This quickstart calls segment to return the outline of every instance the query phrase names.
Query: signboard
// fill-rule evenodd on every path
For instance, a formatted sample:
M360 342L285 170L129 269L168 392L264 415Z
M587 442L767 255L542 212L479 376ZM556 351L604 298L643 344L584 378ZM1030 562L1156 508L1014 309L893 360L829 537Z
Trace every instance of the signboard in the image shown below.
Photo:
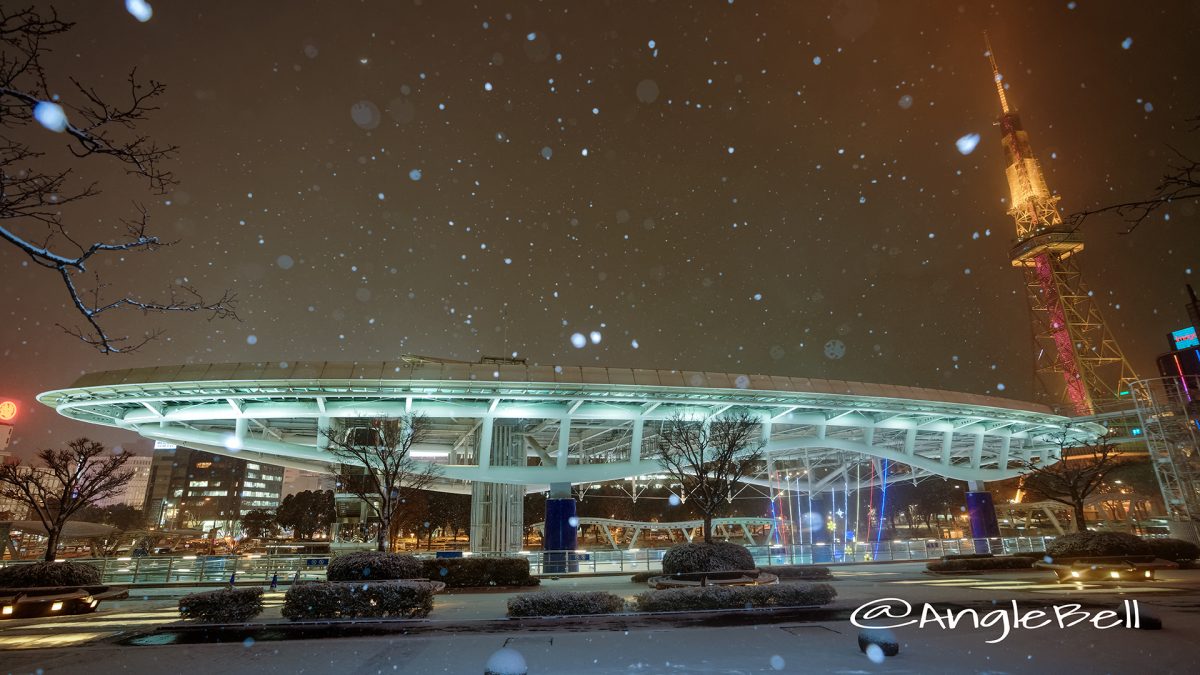
M4 424L0 424L0 450L5 450L9 445L13 429L12 425Z
M176 449L178 445L160 440L154 440L154 449L157 450L163 449L164 450Z
M1173 344L1173 349L1178 350L1200 346L1200 339L1198 339L1196 327L1189 327L1172 331L1171 336Z

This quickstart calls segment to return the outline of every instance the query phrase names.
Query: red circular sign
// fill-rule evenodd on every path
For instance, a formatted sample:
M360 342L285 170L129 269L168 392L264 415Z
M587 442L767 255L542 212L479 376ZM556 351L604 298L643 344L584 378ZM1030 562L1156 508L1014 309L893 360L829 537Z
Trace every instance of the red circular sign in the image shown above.
M0 401L0 421L10 421L15 418L17 410L16 402L9 400Z

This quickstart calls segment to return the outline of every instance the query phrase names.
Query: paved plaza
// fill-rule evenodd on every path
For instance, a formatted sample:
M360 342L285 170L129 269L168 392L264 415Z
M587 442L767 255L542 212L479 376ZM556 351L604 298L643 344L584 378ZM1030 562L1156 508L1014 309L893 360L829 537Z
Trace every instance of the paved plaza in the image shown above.
M517 592L449 593L438 596L430 619L406 624L418 630L370 637L287 639L286 631L259 630L257 639L220 643L149 645L157 640L171 640L170 627L178 621L177 601L184 588L136 589L130 600L110 603L95 615L5 622L0 629L3 673L178 672L183 664L202 664L205 672L240 673L481 673L488 656L504 645L518 649L527 659L530 673L744 673L763 672L1008 673L1053 671L1135 673L1195 672L1200 661L1190 648L1200 628L1200 570L1169 571L1152 583L1058 585L1048 572L1028 571L957 576L925 575L923 564L902 563L834 567L838 600L811 621L764 621L755 625L680 625L671 621L649 626L645 623L523 622L503 620L506 600ZM895 630L902 645L900 655L876 665L856 648L857 629L847 620L851 609L886 596L901 598L915 606L975 608L981 613L1016 602L1025 610L1076 602L1094 610L1119 607L1123 600L1138 599L1142 614L1162 618L1164 630L1096 629L1089 624L1063 629L1014 630L1003 642L987 644L999 636L999 628L911 626ZM567 578L543 581L543 589L604 590L631 597L645 588L622 577ZM278 616L283 593L271 593L259 622L287 624ZM136 635L141 645L127 644Z

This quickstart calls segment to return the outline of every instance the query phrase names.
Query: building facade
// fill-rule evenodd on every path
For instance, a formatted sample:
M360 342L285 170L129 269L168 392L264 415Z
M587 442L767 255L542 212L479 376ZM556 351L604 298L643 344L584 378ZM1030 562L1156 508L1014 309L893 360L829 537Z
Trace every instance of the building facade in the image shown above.
M134 470L134 475L122 493L109 498L98 501L96 505L104 507L119 505L124 505L138 509L144 509L148 490L153 458L145 456L131 456L124 467L128 470Z
M161 528L213 530L229 536L239 534L241 516L252 510L273 510L278 507L281 497L284 470L277 466L180 447L175 449L157 450L151 464L149 486L145 501L148 517Z

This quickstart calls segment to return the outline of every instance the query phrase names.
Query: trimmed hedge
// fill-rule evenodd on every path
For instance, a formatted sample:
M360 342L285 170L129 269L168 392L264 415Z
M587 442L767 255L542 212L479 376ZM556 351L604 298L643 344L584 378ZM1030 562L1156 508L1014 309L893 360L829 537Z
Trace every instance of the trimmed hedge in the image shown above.
M713 586L647 591L636 596L637 610L646 612L739 609L825 605L832 601L837 594L834 588L827 584L775 584L755 586Z
M1179 563L1188 563L1200 558L1200 546L1188 541L1172 538L1163 538L1159 539L1148 539L1144 541L1150 546L1151 553L1157 557Z
M281 616L293 621L309 619L359 618L397 617L402 618L425 618L433 609L434 585L426 582L396 580L375 582L303 582L291 586L285 595Z
M830 580L834 576L828 567L809 565L787 565L785 566L768 566L758 567L759 571L775 575L782 580L788 579L809 580Z
M995 556L991 557L969 558L954 558L928 562L926 566L929 571L939 572L1020 569L1029 569L1033 567L1035 559L1028 556Z
M421 561L424 567L419 577L443 582L448 587L528 586L535 586L540 583L539 579L530 575L530 568L528 559L517 557L466 557L427 560Z
M683 544L672 547L663 555L662 566L664 574L750 570L756 569L754 559L746 547L728 542L715 542L710 544L700 543Z
M1060 558L1135 555L1148 555L1152 553L1151 547L1145 540L1130 534L1114 532L1101 532L1083 531L1057 537L1046 546L1046 553L1052 560Z
M35 562L37 563L10 565L0 569L0 588L64 587L69 586L83 586L100 585L101 575L98 569L88 564L65 562Z
M260 587L227 589L191 594L179 599L179 610L183 619L200 621L207 623L238 623L248 621L261 613L263 608L262 595L264 590Z
M327 569L327 580L332 581L374 581L404 579L418 579L425 578L423 564L414 556L403 554L368 551L336 556L330 562Z
M646 572L640 572L631 576L631 582L636 583L647 583L650 578L663 575L660 571L648 571Z
M540 591L541 592L523 594L509 598L507 602L507 614L511 617L528 617L609 614L621 612L625 604L623 598L608 592Z

